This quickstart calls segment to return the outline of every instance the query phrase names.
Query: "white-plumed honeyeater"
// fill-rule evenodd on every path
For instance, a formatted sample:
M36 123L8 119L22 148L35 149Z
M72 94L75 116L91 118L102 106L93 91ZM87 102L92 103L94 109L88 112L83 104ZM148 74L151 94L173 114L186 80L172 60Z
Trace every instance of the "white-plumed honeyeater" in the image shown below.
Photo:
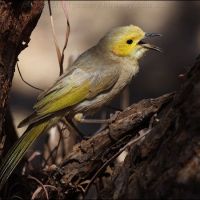
M140 28L132 25L115 28L109 32L93 47L89 49L79 56L69 69L46 91L39 96L35 105L33 108L34 112L27 118L20 123L19 127L26 125L29 127L10 150L3 160L0 167L0 187L2 187L26 152L36 139L54 125L62 118L66 116L71 119L74 119L80 122L88 122L89 120L85 120L84 117L110 102L116 95L120 93L127 84L131 81L132 77L136 75L139 70L138 60L150 49L160 51L160 49L153 45L147 43L142 39L158 36L160 34L150 33L146 33ZM102 121L100 120L94 120L95 123Z

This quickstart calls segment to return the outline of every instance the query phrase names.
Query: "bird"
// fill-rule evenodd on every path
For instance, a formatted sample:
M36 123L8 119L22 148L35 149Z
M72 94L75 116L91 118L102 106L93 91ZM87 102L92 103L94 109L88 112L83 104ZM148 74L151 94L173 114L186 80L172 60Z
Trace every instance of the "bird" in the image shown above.
M86 119L87 116L91 115L108 103L128 85L132 79L139 71L139 59L149 50L161 51L160 48L152 44L145 42L146 39L162 35L155 33L146 33L139 27L131 24L131 25L116 27L112 29L101 38L97 44L87 50L79 56L65 73L59 77L51 87L39 95L33 109L33 113L21 122L18 127L29 125L24 133L11 148L3 159L0 166L0 188L2 188L27 151L37 138L57 123L66 115L68 119L72 119L81 123L103 123L107 120L90 119Z

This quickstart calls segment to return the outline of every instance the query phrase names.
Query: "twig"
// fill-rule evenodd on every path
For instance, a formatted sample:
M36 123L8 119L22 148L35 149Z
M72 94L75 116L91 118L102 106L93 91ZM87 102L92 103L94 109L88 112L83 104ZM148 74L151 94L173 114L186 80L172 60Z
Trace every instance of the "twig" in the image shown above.
M59 64L60 70L60 74L64 73L63 72L63 69L61 63L61 51L60 51L56 37L55 28L53 19L51 5L50 0L48 0L49 13L51 22L52 31L54 42L56 49L57 56Z
M62 127L60 127L59 123L58 126L58 130L60 133L60 144L59 145L61 149L61 155L63 159L65 156L65 146L63 133L65 129L66 129L65 124L62 123Z
M62 3L62 7L67 21L66 33L65 38L65 42L62 50L61 59L61 66L63 70L64 55L64 52L67 46L70 32L71 26L70 28L69 18L67 12L66 2L64 1L60 2ZM60 71L60 75L62 74Z
M62 132L64 128L62 127L61 129L58 124L57 127L59 133L59 137L58 144L51 150L49 150L50 154L46 160L45 159L44 167L45 167L50 159L51 157L52 163L55 163L57 155L58 149L60 145L61 141L63 137L62 136ZM55 156L52 155L55 153Z
M48 192L47 191L45 187L41 181L40 181L36 178L30 175L29 174L28 178L34 180L35 181L41 186L45 193L46 197L47 200L49 200ZM32 198L32 200L35 199L36 195L37 192L37 194L40 192L37 191L38 189L33 193Z
M16 64L17 68L20 76L23 82L29 86L35 89L40 91L44 91L44 90L34 86L29 83L25 80L24 79L19 68L19 66L17 62Z
M42 189L41 185L40 187L38 187L35 191L32 196L32 200L34 200L37 196L41 190ZM54 186L50 185L43 185L45 188L48 187L57 191L58 194L58 189Z
M31 199L32 200L36 199L36 198L42 189L42 187L41 186L37 188L33 193Z
M63 70L64 54L66 48L68 43L68 40L70 32L70 25L68 15L67 13L66 2L62 2L62 6L67 22L67 26L66 30L65 41L62 51L62 53L61 53L56 37L55 28L53 20L51 5L50 0L48 0L49 13L50 17L52 30L54 42L56 49L58 59L59 63L60 71L60 75L62 75L64 70Z
M44 157L44 151L43 154L43 158L44 162L43 167L45 167L48 163L51 158L51 163L53 163L52 154L51 146L50 145L48 141L50 140L48 140L45 145L46 145L47 149L47 152L49 152L49 155L46 160Z
M87 194L88 190L89 189L91 185L99 174L103 171L106 166L116 158L125 150L132 145L136 143L144 137L151 131L149 129L147 132L132 140L123 147L115 154L100 167L102 168L99 168L92 178L88 184L85 189L85 195Z
M42 152L36 151L34 152L33 153L28 159L28 162L30 162L36 157L42 154L40 153Z
M54 150L55 154L54 164L56 161L58 153L58 149L60 145L62 138L62 132L64 129L64 125L63 123L61 128L59 125L58 123L57 127L59 134L59 139L57 144Z

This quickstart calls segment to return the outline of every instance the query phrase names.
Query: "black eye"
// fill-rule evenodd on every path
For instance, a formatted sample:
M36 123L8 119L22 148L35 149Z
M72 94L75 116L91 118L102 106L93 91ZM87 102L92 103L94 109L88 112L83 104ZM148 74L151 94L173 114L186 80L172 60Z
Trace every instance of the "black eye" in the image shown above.
M126 41L127 43L128 44L132 44L134 42L132 41L134 40L130 39Z

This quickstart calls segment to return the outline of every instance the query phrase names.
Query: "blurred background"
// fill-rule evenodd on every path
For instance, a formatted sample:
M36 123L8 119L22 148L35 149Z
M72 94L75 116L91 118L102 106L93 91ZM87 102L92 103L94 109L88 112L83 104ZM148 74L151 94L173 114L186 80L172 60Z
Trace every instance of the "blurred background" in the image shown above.
M162 33L163 37L154 39L153 43L162 48L165 53L151 52L147 53L140 63L141 68L139 74L134 79L128 89L128 93L130 100L125 102L124 104L120 103L120 96L111 103L116 107L122 107L145 98L155 97L175 90L181 85L181 80L178 78L179 74L185 73L189 66L191 66L200 52L200 2L196 1L120 1L68 1L67 7L71 29L68 45L65 54L65 67L67 67L70 58L74 59L84 51L97 43L100 38L113 27L132 24L139 26L147 32L153 32ZM45 7L38 24L32 33L29 47L22 52L19 57L19 66L24 79L35 86L44 89L49 87L59 75L59 67L53 40L49 14L47 3L45 1ZM31 113L33 105L39 92L25 84L21 79L17 70L16 70L10 99L11 109L14 118L15 126L26 116ZM65 39L66 21L60 1L52 1L51 3L55 26L57 39L61 49L62 49ZM88 125L81 128L86 132L93 132L93 127ZM23 129L18 129L19 135L23 133Z

